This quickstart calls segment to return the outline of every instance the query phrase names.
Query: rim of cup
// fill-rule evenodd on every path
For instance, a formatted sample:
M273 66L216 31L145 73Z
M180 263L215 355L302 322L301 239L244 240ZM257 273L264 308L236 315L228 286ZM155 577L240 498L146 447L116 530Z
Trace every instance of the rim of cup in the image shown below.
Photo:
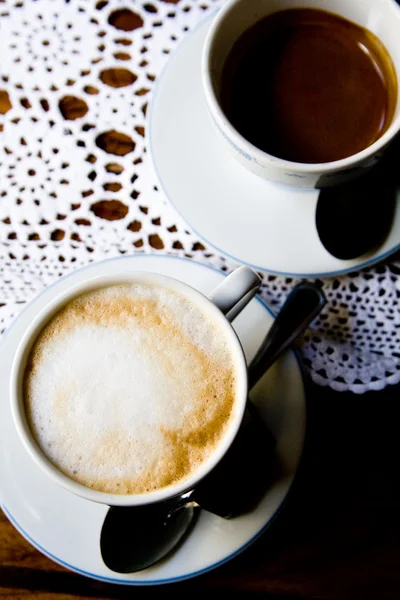
M211 75L212 71L212 54L215 39L223 27L225 18L240 3L247 4L249 0L230 0L217 12L207 34L203 49L201 67L203 88L210 113L219 128L223 127L239 148L244 150L262 165L268 162L293 172L301 174L318 172L327 173L351 167L375 155L389 144L400 130L400 68L395 68L397 78L398 92L395 113L388 128L374 143L357 153L345 158L334 161L319 163L304 163L282 159L262 150L250 142L242 135L237 130L231 123L222 109L214 88ZM386 9L383 3L377 3L382 10L393 10L392 15L388 14L388 18L392 17L397 19L400 27L400 6L393 0L384 0ZM321 6L316 6L314 1L311 6L306 0L302 3L301 8L327 9L326 5L321 2ZM334 7L330 3L328 11L334 13ZM384 45L384 40L380 38ZM270 14L277 11L273 10ZM338 16L342 15L338 12Z
M229 448L237 433L242 421L246 405L248 388L246 359L239 338L229 322L217 306L203 294L191 286L171 277L154 273L138 271L132 271L125 274L96 276L71 286L52 299L41 309L22 336L13 359L10 382L10 396L12 417L19 436L27 451L44 473L65 489L88 500L112 506L132 506L143 505L165 500L190 490L214 468ZM236 390L234 412L228 429L209 458L202 462L192 475L173 485L140 494L112 494L93 489L77 482L61 471L48 459L35 440L26 417L24 405L23 380L28 356L38 335L50 320L71 300L90 291L108 286L136 282L157 285L177 292L198 306L205 315L218 322L223 329L229 344L234 361L236 373Z

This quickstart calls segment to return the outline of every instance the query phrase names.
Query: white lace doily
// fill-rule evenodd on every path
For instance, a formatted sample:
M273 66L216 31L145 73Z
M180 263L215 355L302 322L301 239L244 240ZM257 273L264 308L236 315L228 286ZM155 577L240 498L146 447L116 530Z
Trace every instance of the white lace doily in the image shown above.
M221 4L221 0L156 0L135 2L76 0L0 0L0 316L2 333L28 300L58 277L92 261L135 252L170 253L189 256L227 271L237 266L204 247L169 205L157 187L155 175L146 156L144 141L146 110L155 82L170 54L185 35L211 9ZM379 266L346 276L320 281L330 302L300 343L304 362L315 382L341 390L352 390L359 393L400 381L400 258L398 254ZM276 312L296 279L264 275L263 298Z

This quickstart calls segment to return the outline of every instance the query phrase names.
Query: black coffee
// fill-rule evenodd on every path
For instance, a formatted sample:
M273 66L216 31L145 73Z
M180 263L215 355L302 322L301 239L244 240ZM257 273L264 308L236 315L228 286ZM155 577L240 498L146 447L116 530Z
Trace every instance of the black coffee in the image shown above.
M259 148L277 157L303 163L319 163L333 161L350 156L366 148L379 138L390 125L397 101L397 80L392 60L380 40L369 31L349 21L324 11L311 9L295 9L277 12L263 19L242 34L228 56L223 71L220 91L222 108L234 127L249 141Z

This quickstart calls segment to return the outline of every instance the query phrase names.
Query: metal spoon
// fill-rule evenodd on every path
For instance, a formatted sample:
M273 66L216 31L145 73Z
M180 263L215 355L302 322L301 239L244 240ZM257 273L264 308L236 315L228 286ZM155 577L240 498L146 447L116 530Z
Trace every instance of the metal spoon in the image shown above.
M393 148L389 154L383 159L381 163L359 178L343 184L321 190L317 203L316 214L316 227L321 242L329 253L342 260L348 260L356 258L374 250L381 246L390 231L394 214L397 190L396 174L397 169L393 163Z
M249 456L261 456L265 468L274 455L275 440L257 413L253 404L248 399L248 413L240 432L228 452L209 476L194 489L181 496L160 503L129 508L123 507L111 507L105 517L100 538L100 547L103 561L111 570L122 573L131 573L147 568L163 559L183 541L192 528L200 507L226 518L230 518L248 509L264 493L267 480L253 475L250 464ZM294 287L274 322L249 369L249 388L253 387L267 370L305 329L325 305L325 297L321 289L314 284L303 282ZM248 477L245 482L238 478L238 472ZM245 459L245 468L239 468ZM246 494L239 494L240 490L245 490Z

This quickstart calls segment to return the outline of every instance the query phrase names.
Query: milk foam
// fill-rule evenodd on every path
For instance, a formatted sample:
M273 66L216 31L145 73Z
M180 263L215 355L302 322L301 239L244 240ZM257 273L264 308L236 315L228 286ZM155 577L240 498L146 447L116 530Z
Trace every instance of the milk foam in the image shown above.
M223 437L233 413L236 384L234 363L224 332L218 323L205 316L196 306L178 294L162 288L139 284L113 286L83 295L69 303L40 334L29 357L25 380L25 401L28 419L36 441L47 456L59 469L76 481L98 490L113 493L139 493L165 487L187 478L206 460Z

